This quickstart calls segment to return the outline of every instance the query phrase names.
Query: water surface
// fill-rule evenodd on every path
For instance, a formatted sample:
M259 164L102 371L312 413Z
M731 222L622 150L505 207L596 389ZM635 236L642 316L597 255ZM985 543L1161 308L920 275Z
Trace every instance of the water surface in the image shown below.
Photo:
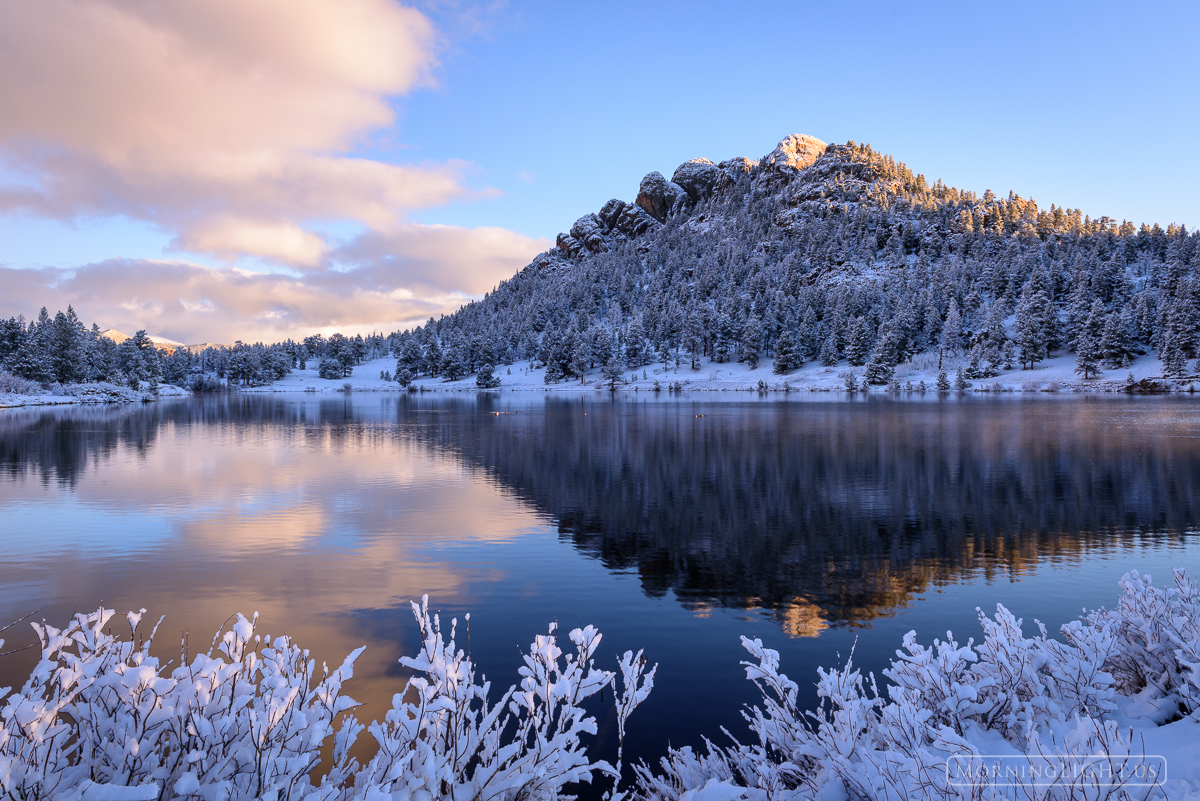
M403 679L395 660L417 644L408 602L425 594L448 616L471 612L470 651L497 684L514 681L519 649L554 619L567 628L594 622L605 634L604 655L642 646L661 665L656 690L634 719L631 751L646 759L738 726L740 706L755 699L741 669L739 635L759 636L783 653L785 671L809 688L817 665L832 665L855 649L855 661L877 671L912 628L926 641L952 628L964 639L978 634L975 608L1004 603L1031 625L1035 617L1055 627L1086 608L1113 603L1121 573L1135 567L1165 580L1174 564L1200 574L1200 405L1180 398L1026 398L851 402L750 396L564 397L511 393L489 396L362 394L327 399L301 395L237 395L122 407L0 410L0 622L31 612L60 625L72 612L103 605L165 615L158 648L168 658L185 636L194 652L236 611L260 613L262 633L288 633L330 663L366 644L348 693L366 703L362 716L378 717ZM31 653L0 659L0 687L22 681ZM23 627L5 635L11 646L31 639Z

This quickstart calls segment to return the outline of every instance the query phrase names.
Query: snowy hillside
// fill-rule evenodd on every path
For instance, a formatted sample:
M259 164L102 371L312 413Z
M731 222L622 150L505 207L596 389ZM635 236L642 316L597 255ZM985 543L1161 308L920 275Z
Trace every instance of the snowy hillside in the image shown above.
M460 379L484 366L529 364L549 386L618 373L712 385L749 371L769 384L839 385L851 370L874 387L937 380L931 357L976 386L1061 382L1104 383L1127 378L1190 378L1197 355L1197 266L1200 238L1177 226L1136 226L1053 206L1044 211L1031 199L966 192L933 182L864 144L828 145L811 137L790 135L762 159L687 160L668 179L654 171L641 180L634 203L614 199L581 218L519 274L456 313L387 339L401 370L415 377ZM513 372L509 387L532 375L527 367Z

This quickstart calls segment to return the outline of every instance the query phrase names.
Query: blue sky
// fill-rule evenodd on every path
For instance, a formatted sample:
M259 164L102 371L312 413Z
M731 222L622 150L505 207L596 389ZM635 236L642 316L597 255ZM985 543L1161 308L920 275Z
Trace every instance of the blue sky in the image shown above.
M688 158L760 157L788 133L807 133L828 141L866 141L933 178L980 192L987 188L1139 222L1200 224L1199 114L1193 96L1200 69L1195 43L1200 15L1196 4L1008 3L855 3L845 7L814 3L666 4L621 2L602 5L567 3L519 4L497 18L492 35L469 41L442 69L442 87L404 99L399 134L422 156L438 159L470 154L485 180L507 192L500 200L424 213L430 219L503 225L534 235L552 235L611 197L631 199L641 176L652 169L666 172Z
M98 0L81 13L67 0L0 7L0 98L10 119L0 121L0 316L71 304L102 327L139 328L186 341L273 338L322 331L388 330L452 310L514 272L575 220L614 196L631 201L644 173L670 170L689 158L761 157L788 133L807 133L827 141L867 141L930 178L980 192L988 188L1136 222L1200 224L1196 37L1200 11L1186 3L1105 4L817 3L423 3L409 8L391 0L120 3Z

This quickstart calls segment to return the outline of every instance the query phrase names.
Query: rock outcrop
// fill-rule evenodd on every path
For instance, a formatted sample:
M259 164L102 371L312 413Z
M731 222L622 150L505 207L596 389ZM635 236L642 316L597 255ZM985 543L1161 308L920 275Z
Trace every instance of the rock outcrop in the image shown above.
M598 215L601 220L608 229L615 229L618 220L621 216L627 205L624 201L617 199L611 199L602 207Z
M672 177L672 182L682 187L687 193L693 202L697 203L710 197L721 172L719 168L706 158L696 158L681 164L675 171Z
M582 243L568 234L560 233L556 240L556 246L562 253L570 257L575 258L583 255L585 249Z
M608 251L615 242L635 239L661 226L667 219L677 215L686 215L696 206L714 197L730 193L747 194L781 193L786 205L798 205L813 195L822 195L828 181L817 177L810 168L827 150L826 143L808 135L791 135L782 140L775 149L760 161L737 157L716 164L705 158L695 158L681 164L668 181L660 172L651 172L642 179L635 202L630 203L617 199L610 200L596 213L585 215L576 220L568 233L559 234L556 244L560 257L570 260ZM802 173L808 177L798 181L794 179Z
M692 204L691 196L679 184L669 181L660 172L651 172L642 179L635 203L661 223L671 216L686 211Z
M661 224L640 206L631 204L626 204L616 222L615 229L628 238L633 239L648 231L658 227Z
M577 220L571 228L570 235L590 251L594 253L608 251L605 235L609 227L605 225L599 216L595 214L587 214Z
M718 166L720 173L714 188L715 193L722 194L737 186L748 186L754 172L758 166L758 162L742 157L737 157L721 162Z
M827 146L825 142L807 135L793 134L781 140L777 147L761 160L759 174L755 181L755 190L759 193L771 193L790 182L800 171L814 164L824 153Z

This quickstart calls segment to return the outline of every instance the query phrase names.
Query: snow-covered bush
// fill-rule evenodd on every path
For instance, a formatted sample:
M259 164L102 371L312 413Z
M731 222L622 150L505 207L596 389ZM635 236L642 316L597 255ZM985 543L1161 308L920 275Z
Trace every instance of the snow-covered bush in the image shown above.
M358 704L340 693L362 648L349 655L337 669L320 666L288 638L256 635L255 620L239 615L228 631L220 632L207 653L183 658L172 671L148 653L155 632L139 632L144 611L127 615L131 639L122 641L111 635L112 610L77 615L64 629L35 625L42 649L39 663L21 690L0 689L0 796L31 799L282 799L467 799L507 801L557 798L565 783L591 780L594 774L617 777L620 769L588 758L581 737L596 734L596 721L581 708L586 699L612 685L622 734L629 715L650 691L655 670L646 671L642 653L627 652L619 662L623 690L617 692L616 673L595 668L593 659L602 637L591 626L569 634L574 653L564 655L554 631L536 638L524 660L521 684L489 700L489 682L478 680L472 661L455 647L453 621L448 642L426 601L412 606L423 640L419 655L401 660L414 673L382 722L365 727L347 712ZM349 752L364 727L378 740L378 753L363 767ZM323 774L317 782L311 778L319 765Z
M184 656L173 670L148 653L155 633L140 633L142 613L128 614L129 641L111 635L112 611L78 615L63 630L40 624L41 660L19 691L0 690L0 796L16 799L361 799L365 801L551 801L569 784L606 776L615 786L621 767L588 757L584 738L597 732L596 720L584 710L585 701L612 686L620 741L632 712L649 694L655 676L640 653L625 652L614 672L593 665L602 637L592 626L572 631L561 646L555 627L535 639L523 660L520 683L491 700L490 687L455 643L455 621L446 633L425 600L412 606L421 635L421 650L401 661L413 674L382 721L363 726L350 712L357 703L340 693L361 648L332 671L287 639L255 635L256 620L239 616L204 655ZM762 691L762 705L745 713L756 742L672 750L658 771L638 766L636 796L649 801L801 801L805 799L972 799L1173 799L1200 792L1200 783L1140 784L1130 767L1147 764L1147 731L1163 731L1157 742L1200 742L1200 591L1178 570L1171 588L1159 588L1135 571L1125 576L1117 608L1098 610L1062 627L1054 639L1039 622L1031 637L1002 605L991 618L980 612L983 640L960 643L950 635L925 647L910 632L885 674L887 694L852 664L818 671L818 709L801 709L798 685L780 671L779 653L745 637L747 677ZM1027 764L1031 771L984 781L956 782L948 761L986 758ZM1085 783L1068 771L1048 782L1033 770L1055 760L1076 759L1106 779ZM363 730L373 736L378 750L364 766L350 752Z
M35 382L12 374L4 370L0 370L0 394L34 394L40 391L40 386Z
M1173 588L1157 588L1135 571L1121 579L1123 594L1115 611L1100 610L1062 627L1061 640L1050 638L1039 622L1037 635L1025 637L1019 621L1001 605L992 619L980 612L983 642L958 643L951 635L926 647L910 631L886 675L887 697L849 661L843 668L818 671L819 709L807 712L797 705L798 686L780 671L779 655L757 639L742 639L753 660L742 664L762 694L763 705L745 713L757 743L718 746L708 741L704 754L688 748L671 751L657 774L645 766L638 767L638 795L668 801L731 801L735 798L768 799L1082 799L1172 798L1164 788L1138 785L1134 765L1146 764L1143 735L1131 722L1153 725L1179 720L1194 727L1200 700L1200 593L1177 569ZM948 770L948 759L976 759L997 755L1026 762L1032 768L1024 775L1001 782L954 783ZM1034 769L1050 758L1094 761L1099 754L1113 780L1088 784L1065 775L1047 785Z

